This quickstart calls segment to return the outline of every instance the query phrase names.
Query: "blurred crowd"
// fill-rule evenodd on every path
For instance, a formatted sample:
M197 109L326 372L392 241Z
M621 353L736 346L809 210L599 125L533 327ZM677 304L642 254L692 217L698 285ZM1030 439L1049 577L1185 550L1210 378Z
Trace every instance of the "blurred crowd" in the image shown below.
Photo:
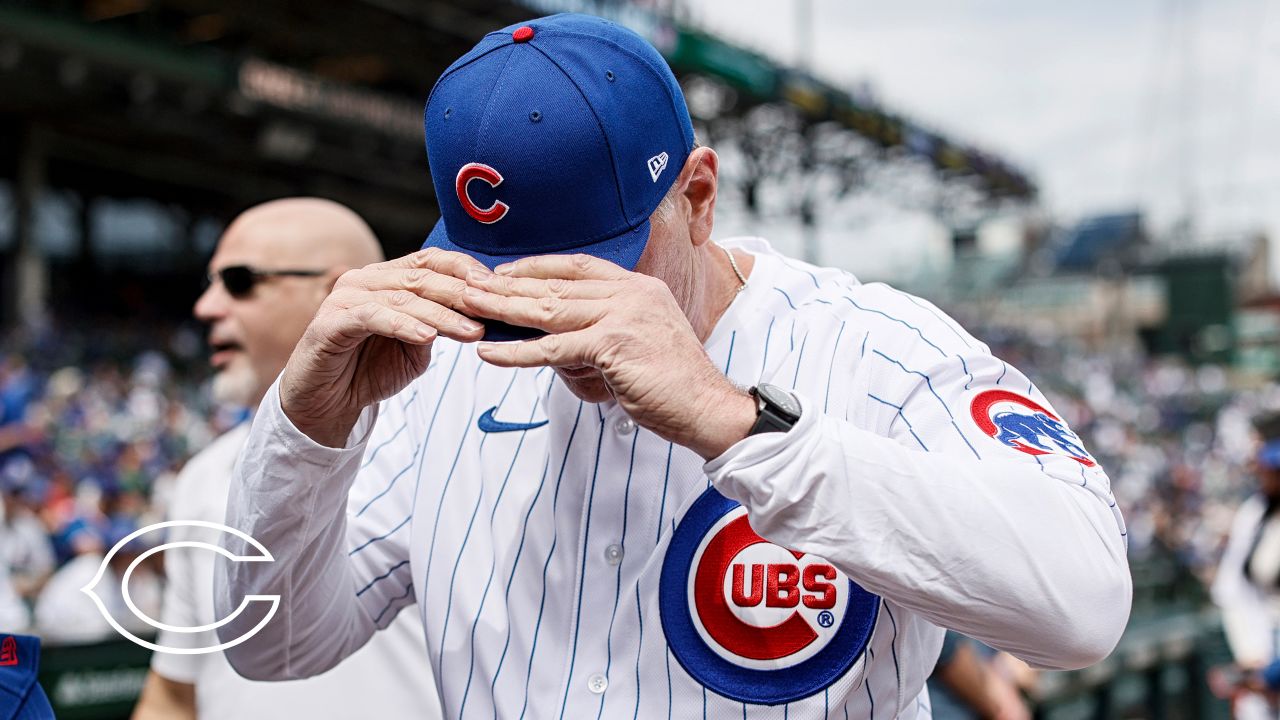
M198 325L150 329L123 324L59 329L5 338L0 348L0 547L33 630L48 640L87 641L111 636L101 618L81 617L79 588L91 581L107 550L140 527L162 520L174 477L186 459L244 417L244 409L211 407L205 385L209 375ZM1112 477L1114 492L1125 514L1136 577L1150 562L1203 583L1210 581L1236 506L1254 486L1248 463L1254 449L1249 419L1261 409L1280 407L1280 390L1272 386L1242 388L1221 366L1192 367L1174 358L1152 359L1136 348L1090 353L1058 337L1029 337L988 329L977 330L995 353L1031 375L1083 438ZM159 578L150 590L144 573L130 582L139 606L159 600ZM132 542L110 565L117 573L158 537L148 536Z
M1178 357L1151 357L1137 345L1102 352L1087 350L1070 340L1054 336L1032 337L997 331L978 332L997 355L1026 371L1084 440L1111 477L1112 488L1126 519L1138 610L1144 581L1166 584L1177 580L1172 574L1195 579L1197 591L1210 585L1237 507L1257 486L1251 465L1258 447L1251 420L1260 413L1280 408L1280 385L1239 376L1219 365L1192 366Z
M0 349L0 553L9 567L11 588L23 603L23 612L9 611L6 630L21 630L22 622L49 641L86 642L109 638L113 631L79 591L93 580L108 550L141 527L161 521L176 473L190 456L243 417L241 412L210 407L203 387L207 373L199 327L141 328L136 325L109 324L47 330L5 337ZM133 601L157 618L160 590L158 563L147 563L130 580ZM107 574L117 577L139 553L163 540L153 532L128 543L109 563Z

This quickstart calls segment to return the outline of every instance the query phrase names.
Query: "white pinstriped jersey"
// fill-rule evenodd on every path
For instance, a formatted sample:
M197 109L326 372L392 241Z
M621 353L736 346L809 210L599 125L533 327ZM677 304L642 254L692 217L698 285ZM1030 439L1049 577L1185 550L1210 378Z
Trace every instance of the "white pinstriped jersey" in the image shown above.
M291 573L288 583L267 566L230 568L228 608L245 592L280 592L285 602L265 633L279 633L279 656L230 656L241 671L280 677L323 670L416 601L445 716L457 718L858 718L929 717L925 685L948 625L1046 666L1082 664L1116 638L1128 611L1123 529L1107 478L1030 381L928 303L882 285L861 285L849 274L785 259L756 238L727 242L757 256L752 276L705 344L710 359L742 387L767 382L796 390L805 414L790 433L752 436L710 463L634 424L614 403L591 405L575 398L549 369L502 369L482 363L469 346L438 340L429 371L362 421L347 449L320 448L293 429L269 392L240 468L228 521L264 542ZM340 495L352 493L344 531Z

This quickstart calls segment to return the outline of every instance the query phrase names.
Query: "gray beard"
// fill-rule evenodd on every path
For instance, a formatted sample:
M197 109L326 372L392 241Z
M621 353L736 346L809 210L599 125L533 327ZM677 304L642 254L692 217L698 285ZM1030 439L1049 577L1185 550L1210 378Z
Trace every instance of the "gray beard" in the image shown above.
M241 372L236 372L225 370L219 372L214 376L211 387L211 394L214 401L221 404L248 406L252 405L257 383L257 379L252 371L247 369Z

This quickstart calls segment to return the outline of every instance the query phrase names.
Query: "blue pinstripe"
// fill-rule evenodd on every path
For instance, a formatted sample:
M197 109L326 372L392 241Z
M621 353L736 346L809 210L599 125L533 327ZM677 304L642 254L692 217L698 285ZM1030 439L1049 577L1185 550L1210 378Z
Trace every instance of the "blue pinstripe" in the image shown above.
M454 590L458 571L473 529L476 517L483 502L485 483L479 482L477 497L453 566L450 578L440 642L441 652L436 666L443 666L443 650L445 646L451 618L451 613ZM508 478L514 467L528 430L522 430L511 460L507 474ZM510 380L497 405L502 406L509 394L519 374L520 369L513 369ZM483 448L490 436L489 432L485 433L478 446L477 453L482 454ZM441 705L445 704L444 687L442 682L440 690ZM531 410L530 422L536 409L536 402ZM473 621L473 631L475 626Z
M413 496L415 506L421 481L423 462L427 454L426 450L442 405L461 356L461 349L455 347L454 358L449 371L442 386L441 394L437 401L422 444L423 448L418 457L418 468L416 472L415 487ZM412 517L414 510L412 506L406 520Z
M912 425L903 412L903 407L892 403L873 394L868 393L868 397L871 399L895 409L897 417L901 418L906 424L910 433L924 451L928 451L927 447L920 437L916 433Z
M863 685L866 691L870 705L870 720L874 720L874 712L875 708L874 701L869 685L870 672L865 672L863 680ZM867 652L872 661L874 661L874 653L869 646Z
M673 697L670 664L671 652L669 648L668 648L665 654L668 691L668 712L667 714L668 720L671 720L673 708Z
M621 545L625 555L630 488L634 468L635 452L640 433L638 429L634 432L626 483L625 482L622 518ZM615 601L606 638L606 667L604 675L608 678L611 670L612 658L612 634L621 596L621 583L622 561L617 564L616 578ZM602 716L604 704L604 696L602 693L597 718Z
M894 322L901 324L914 331L920 338L925 343L940 353L944 358L948 355L938 346L925 337L922 331L917 327L903 320L876 309L863 307L851 298L844 296L844 299L854 307L865 312L878 314Z
M505 587L505 602L509 605L511 589L515 573L524 548L530 517L544 488L549 469L550 458L549 455L544 463L544 470L537 490L526 513L521 534L521 539L512 563L512 569ZM508 623L507 634L501 655L491 682L490 693L493 697L498 677L504 664L506 655L510 645L511 633L510 623ZM471 648L472 661L471 666L474 671L474 641ZM496 702L494 707L496 719L497 713Z
M786 267L796 272L808 275L814 284L815 288L820 288L819 282L815 275L812 272L805 269L796 267L785 260L782 260L782 264Z
M356 548L350 551L347 555L352 556L374 543L385 539L409 522L412 516L412 513L390 530L383 534L369 539Z
M365 459L361 465L361 469L367 467L376 457L380 450L388 445L398 437L407 427L408 423L407 417L404 422L392 435L392 436L375 447Z
M769 350L769 345L771 337L772 328L776 320L776 316L771 318L766 334L763 351L760 374L759 373L760 379L764 378L766 369Z
M373 449L361 465L362 469L370 464L380 450L394 440L407 427L408 421L407 416L404 422L395 432L392 436ZM407 411L408 407L417 399L420 390L415 386L409 398L405 400L401 407L401 411Z
M961 332L954 327L943 315L927 304L921 303L918 299L911 295L889 286L884 287L905 298L909 301L933 315L942 324L952 331L965 345L971 349L974 347L964 336Z
M545 610L545 605L547 590L547 577L549 566L553 557L558 540L558 524L553 521L558 508L558 499L567 462L567 458L580 421L583 406L583 402L579 400L579 406L576 414L573 428L566 446L557 478L555 490L553 496L552 515L553 539L547 554L542 571L542 588L538 614L530 650L528 665L526 669L525 696L520 715L522 719L527 710L528 700L528 690L531 679L531 671L536 652L541 623ZM499 673L495 672L494 681L495 685ZM502 668L500 662L498 671ZM515 570L513 565L513 578Z
M636 690L636 702L633 714L633 720L637 719L641 695L641 686L640 675L641 659L643 652L643 637L644 629L642 609L639 588L638 580L635 587L637 617L639 632L639 640L637 646L637 656L635 668Z
M356 593L356 597L359 597L369 590L373 585L382 580L385 579L394 573L394 571L407 564L409 564L409 560L406 559L401 561L387 570L386 572L376 577L368 583Z
M731 333L730 342L724 372L726 376L730 376L731 359L732 361L734 347L736 339L736 330Z
M829 394L833 370L835 366L840 340L846 325L846 321L842 321L833 347L832 358L828 371L827 386L824 396L824 401L823 412L826 413L828 408Z
M449 488L455 475L456 469L464 449L475 418L476 405L473 401L459 441L457 450L442 488L439 494L439 500L432 528L423 580L423 590L424 594L428 592L431 586L429 581L432 570L434 555L440 520ZM476 375L472 382L478 384L478 377L482 369L488 366L484 363L477 363ZM428 626L425 610L425 602L422 616L424 629Z
M806 332L805 336L803 337L796 363L795 373L793 377L792 388L796 386L805 348L807 344L808 333Z
M469 643L468 675L459 709L459 718L464 715L469 692L475 669L475 647L477 630L496 571L496 552L490 560L490 568L471 629ZM494 500L489 521L490 534L492 537L496 513L506 489L528 431L522 431L512 458L512 461ZM530 411L530 422L535 415L539 402L536 396ZM539 488L531 502L530 513L542 489L541 482ZM543 367L536 373L534 381L536 383L547 368ZM523 546L523 539L513 561L517 563ZM548 455L541 481L545 481L549 459ZM526 527L529 520L526 514Z
M398 480L407 472L412 469L417 459L417 454L423 450L425 443L421 443L415 446L407 464L393 476L386 488L369 499L363 507L356 513L356 517L360 517L373 503L380 499L392 490Z
M597 445L597 449L591 483L588 493L586 513L582 542L582 555L580 563L580 575L576 593L577 599L569 668L565 681L565 691L559 716L563 719L567 704L567 699L576 663L576 651L580 634L583 591L590 543L590 533L595 490L597 482L605 430L605 424L602 410L597 406L600 423Z
M774 289L783 296L788 304L792 310L796 310L797 308L788 294L780 288L774 287Z
M414 498L416 499L417 495L417 491L421 478L421 467L422 461L426 454L426 449L432 434L434 427L440 408L443 404L444 398L448 390L453 375L461 355L460 351L455 350L454 359L443 385L425 435L416 452L419 466L417 479L415 486ZM376 497L370 500L360 512L363 513L371 505L373 501L383 496L392 487L388 486L389 487ZM412 517L413 513L413 508L411 507L409 513L401 524L402 525ZM415 391L413 398L417 397L417 391ZM406 409L409 403L407 400L405 406ZM396 479L392 479L393 486Z
M904 372L920 376L924 379L929 390L947 414L951 421L953 427L964 442L978 459L982 458L977 451L964 435L956 423L954 416L947 405L938 394L932 385L931 378L926 374L922 372L908 369L899 361L886 355L877 349L873 349L873 353L881 357L902 369Z
M891 621L893 629L893 637L891 640L891 652L895 670L895 676L897 685L896 694L901 692L901 679L900 668L896 650L896 644L898 637L898 626L891 610L882 598L881 603L888 615Z
M671 463L674 445L673 443L669 443L668 453L664 475L662 498L660 504L660 508L657 526L657 535L655 539L655 545L660 543L663 526L663 519L665 512L665 506L668 493Z
M384 607L373 620L375 626L379 626L381 620L397 601L407 599L412 592L414 586L411 580L405 587L404 592L399 596L389 599L387 603Z

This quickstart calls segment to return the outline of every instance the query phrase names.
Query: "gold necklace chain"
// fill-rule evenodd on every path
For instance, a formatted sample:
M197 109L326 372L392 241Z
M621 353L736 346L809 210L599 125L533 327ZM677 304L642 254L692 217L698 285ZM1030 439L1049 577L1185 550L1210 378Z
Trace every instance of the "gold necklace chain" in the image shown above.
M746 288L747 281L740 269L732 252L727 248L721 245L721 248L727 255L732 268L740 283L740 287L735 291L739 293Z

